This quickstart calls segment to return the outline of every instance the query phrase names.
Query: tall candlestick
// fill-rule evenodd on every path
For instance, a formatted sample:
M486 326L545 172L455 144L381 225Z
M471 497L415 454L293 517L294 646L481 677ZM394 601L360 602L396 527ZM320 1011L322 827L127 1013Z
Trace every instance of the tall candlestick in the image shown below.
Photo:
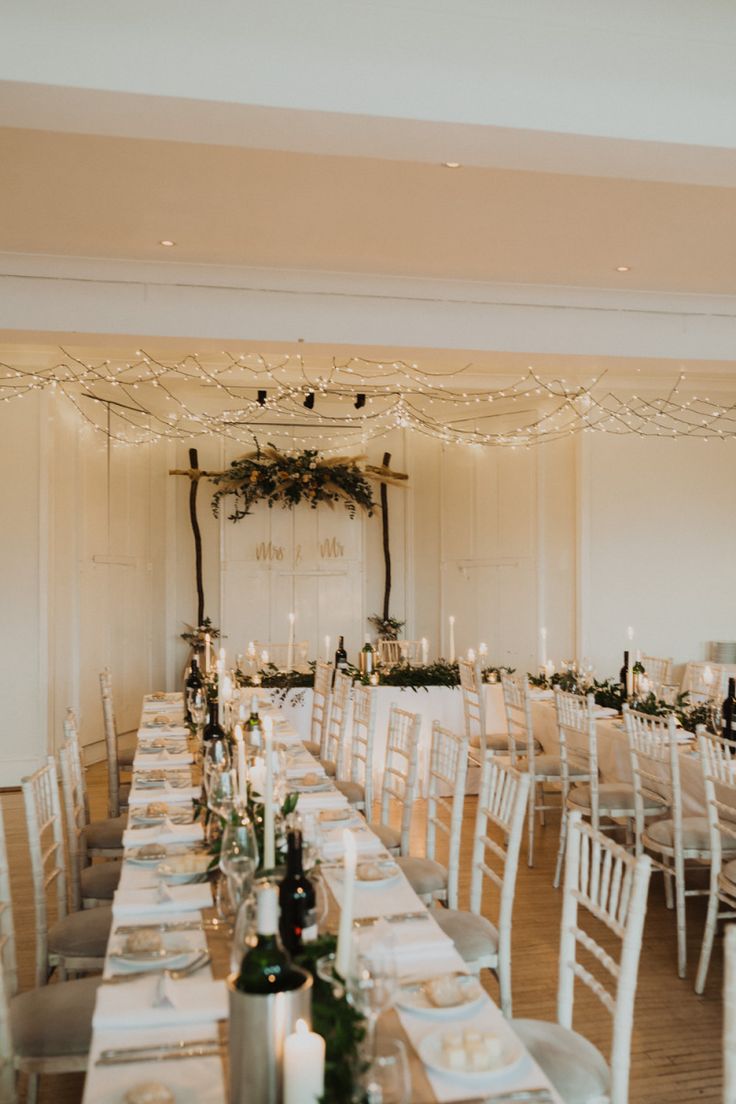
M331 639L329 635L325 635L325 661L330 663L331 656L330 652L331 646Z
M247 652L249 658L256 658L256 650L254 641L250 640L248 645Z
M290 612L288 616L289 622L289 634L287 660L287 667L289 670L293 669L295 634L295 612Z
M452 663L455 661L455 617L451 614L449 617L449 662Z
M211 643L210 634L206 632L205 637L205 673L209 672L211 660Z
M266 765L265 778L264 807L264 868L269 871L275 867L275 843L273 797L273 719L267 715L263 720L264 744Z
M287 1036L284 1041L283 1058L283 1104L317 1104L324 1093L325 1040L315 1032L310 1032L306 1021L298 1019L295 1026L295 1032Z
M226 652L225 648L221 647L219 650L218 657L219 661L222 663L223 667L225 666Z
M555 672L555 666L553 661L550 659L545 663L544 667L547 678L550 679Z
M547 628L545 627L540 628L541 648L541 665L546 667L547 659Z
M481 660L486 660L488 653L488 647L485 642L481 642L479 646L478 653Z
M476 654L474 648L469 648L467 654L467 660L472 663L475 663L476 658Z
M343 979L347 978L350 962L354 905L355 878L357 855L356 843L353 833L348 829L343 829L344 855L343 891L335 965L337 972Z
M263 665L269 664L269 652L264 649L261 653L261 661Z
M247 802L247 774L245 744L241 725L237 724L234 731L237 748L238 780L238 795L241 803L244 807Z
M429 655L429 647L427 637L422 637L421 642L422 663L425 667L428 663Z

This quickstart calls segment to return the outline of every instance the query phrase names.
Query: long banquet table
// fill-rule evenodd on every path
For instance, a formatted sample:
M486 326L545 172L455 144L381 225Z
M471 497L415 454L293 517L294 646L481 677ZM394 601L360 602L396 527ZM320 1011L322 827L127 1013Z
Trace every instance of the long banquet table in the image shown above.
M119 1065L97 1065L103 1051L114 1048L222 1040L227 1012L227 995L224 978L229 969L230 947L221 926L212 931L212 893L209 883L173 887L162 891L153 869L135 864L130 848L149 842L163 842L181 851L202 846L202 826L191 822L193 787L181 786L157 792L141 783L147 770L164 766L187 772L193 783L192 754L143 755L138 744L121 881L113 902L113 925L103 977L108 980L126 969L113 953L120 943L119 926L189 923L193 930L176 931L176 944L195 949L209 948L213 962L185 980L161 982L151 975L117 984L103 984L98 993L83 1104L120 1104L130 1087L146 1081L161 1081L175 1094L176 1104L224 1104L227 1097L226 1052L176 1061L143 1060ZM515 1043L521 1059L506 1073L490 1075L487 1085L430 1071L419 1058L415 1049L427 1033L448 1024L401 1009L383 1014L378 1031L405 1040L410 1059L413 1104L458 1101L492 1092L546 1088L552 1101L561 1104L560 1098L520 1042L486 993L464 1017L451 1020L451 1027L495 1033ZM425 978L466 969L453 944L428 915L393 925L399 978ZM388 887L358 887L355 900L355 919L427 911L402 874ZM169 727L155 731L182 734L182 695L168 695L164 702L158 695L145 698L139 736L150 737L152 715L167 715ZM342 887L333 861L340 856L341 829L322 835L323 876L330 894L332 917L339 908ZM321 769L304 749L295 729L281 715L276 724L276 737L291 750L299 771ZM345 803L343 796L331 786L326 792L299 795L302 816ZM141 828L134 825L137 808L162 799L173 807L165 823ZM382 845L363 822L354 824L359 855L380 854ZM189 823L173 823L177 809Z

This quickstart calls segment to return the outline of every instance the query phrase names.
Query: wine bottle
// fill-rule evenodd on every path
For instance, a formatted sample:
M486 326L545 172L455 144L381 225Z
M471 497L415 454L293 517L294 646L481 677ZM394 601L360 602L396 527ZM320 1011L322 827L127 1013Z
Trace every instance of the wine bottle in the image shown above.
M368 677L373 673L374 667L374 651L368 635L365 635L365 642L360 654L359 661L360 671L363 676Z
M259 712L258 697L253 693L251 701L251 712L245 726L246 731L245 733L247 742L252 746L260 748L262 743L261 728L261 722Z
M246 993L266 995L296 989L303 983L303 975L292 969L290 958L281 946L277 935L278 923L278 887L270 882L259 887L257 894L257 943L244 954L236 985L237 989Z
M344 636L340 635L338 645L335 655L335 671L333 671L333 686L335 672L338 670L345 671L348 665L348 658L344 646Z
M629 652L627 649L624 653L624 662L620 672L620 681L622 688L622 699L627 701L629 688Z
M203 689L204 683L199 667L198 657L195 653L192 658L188 675L185 682L185 716L187 721L193 722L189 706L190 697Z
M218 714L219 704L217 700L210 699L208 703L209 713L208 721L204 729L203 736L207 758L210 762L223 767L229 767L231 761L228 737L219 722Z
M279 928L282 944L291 955L298 955L303 943L313 942L317 937L317 929L315 905L315 891L311 881L304 875L302 849L302 831L298 828L290 828L287 833L287 872L280 885L279 894L280 913Z
M736 716L736 678L730 677L728 684L728 693L722 704L722 732L723 738L732 741L734 740L733 723Z

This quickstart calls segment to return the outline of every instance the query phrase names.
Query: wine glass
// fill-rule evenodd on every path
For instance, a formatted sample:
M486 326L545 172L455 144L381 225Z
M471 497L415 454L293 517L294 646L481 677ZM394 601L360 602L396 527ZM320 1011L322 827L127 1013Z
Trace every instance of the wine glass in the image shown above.
M366 1074L365 1083L367 1104L409 1104L411 1089L410 1071L405 1046L399 1039L381 1039L376 1043L371 1063Z
M366 1045L368 1054L373 1055L375 1048L375 1031L378 1017L393 1004L397 983L395 944L390 930L379 931L380 922L366 939L359 934L355 935L346 984L348 1000L367 1020Z
M207 804L211 811L224 819L229 818L235 806L237 798L237 784L234 771L230 769L221 769L217 766L205 763L205 787L207 794Z
M188 690L187 695L187 703L190 714L198 731L202 728L207 716L207 700L206 695L203 689L198 688L194 690Z
M237 913L251 883L258 865L258 846L253 826L248 815L241 811L230 815L225 826L221 841L219 864L220 869L227 879L232 903Z

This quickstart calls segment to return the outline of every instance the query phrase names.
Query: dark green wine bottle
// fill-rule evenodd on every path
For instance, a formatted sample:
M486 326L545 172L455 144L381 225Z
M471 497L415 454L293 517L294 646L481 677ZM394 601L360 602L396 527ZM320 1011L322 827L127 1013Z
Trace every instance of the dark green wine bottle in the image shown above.
M258 889L257 904L257 944L248 950L243 958L236 988L245 993L266 995L293 990L303 984L303 975L292 968L290 957L283 949L278 938L278 886L267 882Z
M262 745L261 720L260 720L258 699L257 695L253 693L251 704L251 712L245 726L246 730L246 742L252 746L260 748Z

